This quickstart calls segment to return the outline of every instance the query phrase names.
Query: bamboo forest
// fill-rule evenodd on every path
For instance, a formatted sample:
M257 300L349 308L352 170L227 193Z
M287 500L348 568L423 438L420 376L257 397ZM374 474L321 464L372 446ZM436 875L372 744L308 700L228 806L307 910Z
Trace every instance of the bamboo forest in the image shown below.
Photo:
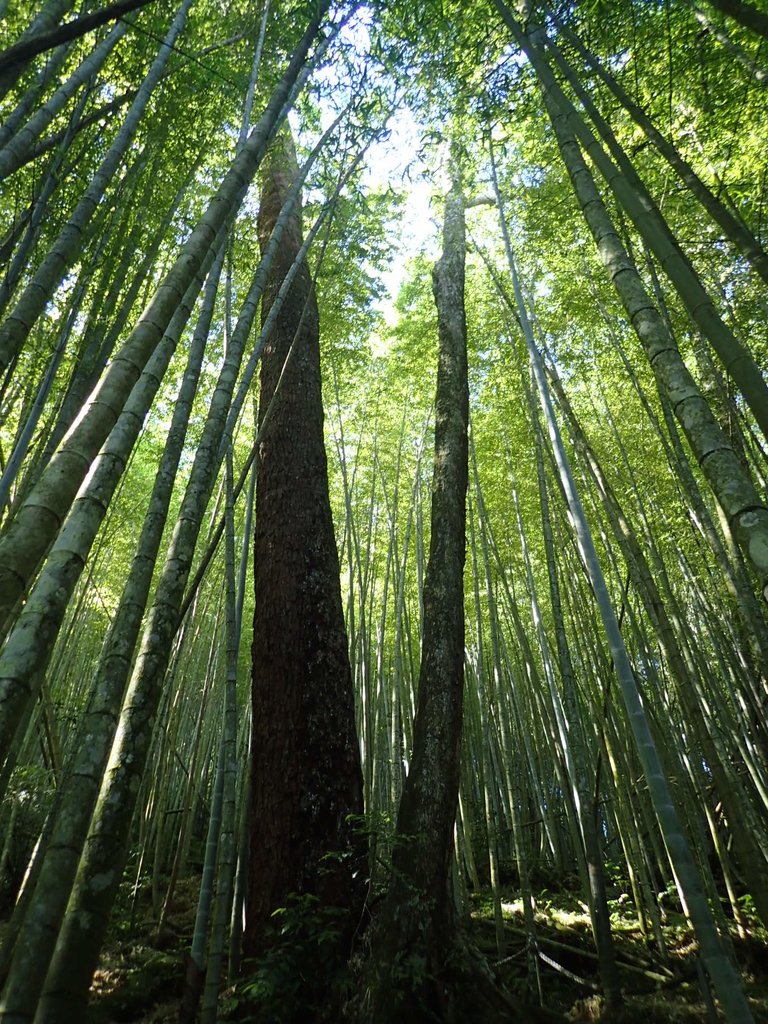
M487 1024L586 1021L633 1024L757 1024L768 1021L768 346L768 0L0 0L0 1024L217 1024Z

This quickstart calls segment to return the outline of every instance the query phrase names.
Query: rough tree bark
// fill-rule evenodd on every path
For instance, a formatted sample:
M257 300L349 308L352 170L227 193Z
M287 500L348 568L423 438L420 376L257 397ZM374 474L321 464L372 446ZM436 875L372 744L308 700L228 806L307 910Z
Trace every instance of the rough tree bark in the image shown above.
M318 310L308 265L303 259L262 356L256 496L253 691L252 843L245 951L256 956L269 948L271 915L295 894L317 898L340 936L336 951L341 962L346 958L363 903L363 839L355 817L362 814L362 777L355 728L354 701L341 598L339 563L329 498L321 389ZM292 139L286 130L276 141L264 167L258 237L263 249L298 172ZM262 320L266 320L282 283L302 245L301 212L297 208L287 227L262 298ZM323 1002L323 972L309 972L300 1000L332 1013Z
M451 887L454 825L457 810L463 706L465 636L463 583L465 552L468 467L468 428L467 331L464 305L465 205L458 166L454 159L451 189L446 199L442 257L433 269L433 290L438 313L439 337L430 551L424 586L424 622L412 760L401 798L389 889L374 926L359 1019L378 1024L403 1021L484 1022L511 1018L511 1009L481 958L464 939L457 921Z

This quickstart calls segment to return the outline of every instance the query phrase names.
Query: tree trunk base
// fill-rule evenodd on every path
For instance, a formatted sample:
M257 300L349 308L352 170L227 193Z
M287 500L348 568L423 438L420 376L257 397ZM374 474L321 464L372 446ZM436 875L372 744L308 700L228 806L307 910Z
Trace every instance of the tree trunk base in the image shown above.
M522 1005L514 1000L496 980L486 960L466 936L460 933L427 956L415 947L392 950L392 957L381 957L381 948L375 964L371 959L363 971L358 994L348 1018L356 1024L453 1024L550 1024L562 1021L561 1017L541 1008Z

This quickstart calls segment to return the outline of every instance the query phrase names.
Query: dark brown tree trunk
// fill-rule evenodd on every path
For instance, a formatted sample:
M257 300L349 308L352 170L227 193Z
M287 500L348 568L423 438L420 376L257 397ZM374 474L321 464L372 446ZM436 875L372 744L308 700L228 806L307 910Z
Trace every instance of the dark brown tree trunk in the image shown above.
M424 586L424 629L412 763L403 791L397 822L398 840L394 856L390 900L403 901L403 924L411 904L431 907L426 917L414 922L429 946L440 943L452 930L452 905L449 883L458 788L463 699L465 633L463 588L468 450L468 401L464 275L465 245L464 202L459 185L455 184L446 201L443 254L433 271L433 288L438 314L439 344L430 551Z
M362 903L364 878L360 821L348 819L362 814L362 778L355 729L353 693L341 599L339 564L329 499L321 391L318 310L307 262L303 260L284 302L262 359L259 422L261 437L257 464L255 550L255 607L253 661L253 760L250 877L245 945L246 955L257 955L269 948L271 915L300 893L304 910L317 907L339 931L338 954L346 956ZM278 137L263 169L259 234L263 249L298 171L292 140L286 131ZM262 321L266 318L302 243L301 213L298 209L287 225L262 298ZM302 999L315 1000L324 980L319 970ZM304 949L305 957L317 960L317 950Z
M359 1011L359 1019L374 1024L431 1021L492 1021L495 1013L487 998L494 990L489 972L459 933L451 890L451 863L458 792L463 701L465 632L463 587L468 456L468 392L464 282L465 240L464 201L457 173L446 201L442 256L433 270L433 288L438 314L439 339L430 551L424 586L424 624L412 761L401 799L389 889L374 928L367 968L367 991Z
M452 902L448 887L458 789L463 700L465 634L463 588L468 450L468 399L464 278L465 244L464 202L459 185L455 183L446 201L443 254L433 270L433 290L438 313L439 344L430 551L424 586L424 628L412 764L403 791L398 818L399 841L395 852L392 890L411 890L433 908L428 920L421 922L432 940L447 934L452 922Z

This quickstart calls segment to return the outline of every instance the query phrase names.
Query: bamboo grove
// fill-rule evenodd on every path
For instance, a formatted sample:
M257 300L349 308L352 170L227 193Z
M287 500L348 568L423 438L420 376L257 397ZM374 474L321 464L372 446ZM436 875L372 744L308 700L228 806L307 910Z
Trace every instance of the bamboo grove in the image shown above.
M593 0L567 5L210 0L0 2L0 1020L5 1024L81 1021L110 926L145 912L160 943L179 892L192 883L197 905L179 1019L222 1020L224 991L254 976L254 959L286 948L253 936L257 918L313 943L305 988L274 983L261 1020L415 1020L431 984L428 1020L545 1019L547 999L535 904L542 890L570 887L587 907L606 1019L620 1019L626 986L616 958L610 909L625 900L656 963L667 964L666 904L678 902L695 937L691 953L710 1012L732 1022L756 1020L732 941L768 927L768 362L768 149L768 14L740 0ZM295 593L320 666L335 660L351 699L307 712L325 721L323 744L305 749L307 776L282 777L268 751L295 745L272 650L299 646L279 596L303 520L318 533L313 589ZM473 893L491 892L498 962L504 963L508 891L517 892L527 944L526 991L513 1004L460 929ZM314 801L318 829L333 819L343 853L331 860L318 830L310 903L273 826L288 801ZM327 1001L335 960L323 960L324 914L347 899L355 922L339 926L356 989ZM438 999L449 932L482 1011ZM323 617L330 565L347 634ZM319 365L306 369L293 340L319 329ZM270 478L263 460L279 431L286 448ZM432 205L415 214L409 180L418 178ZM386 275L395 259L399 294L387 298Z

